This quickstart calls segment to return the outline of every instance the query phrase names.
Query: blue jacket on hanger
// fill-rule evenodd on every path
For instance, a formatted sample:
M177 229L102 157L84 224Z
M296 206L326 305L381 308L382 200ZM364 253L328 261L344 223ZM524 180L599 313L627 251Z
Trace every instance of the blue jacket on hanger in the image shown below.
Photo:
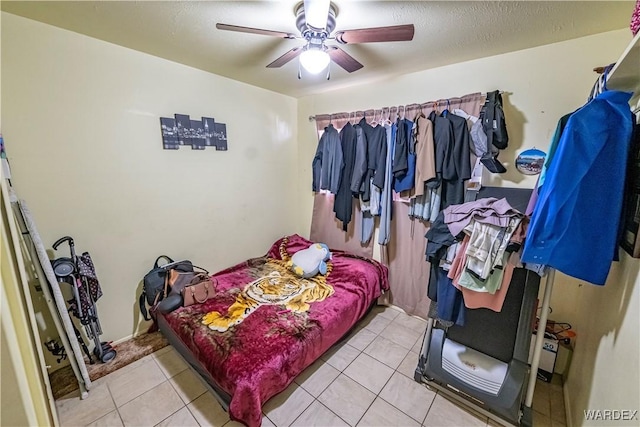
M630 93L606 90L576 112L570 117L559 141L553 160L548 168L544 185L540 188L538 198L534 208L521 261L550 266L570 276L599 285L605 284L617 246L624 192L625 175L633 122L628 102L631 97Z

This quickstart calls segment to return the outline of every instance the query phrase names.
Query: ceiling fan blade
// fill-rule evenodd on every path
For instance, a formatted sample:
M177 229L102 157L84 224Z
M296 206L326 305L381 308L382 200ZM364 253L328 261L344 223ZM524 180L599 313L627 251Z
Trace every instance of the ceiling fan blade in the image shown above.
M409 41L413 39L414 33L414 25L412 24L405 25L382 27L360 29L340 31L335 33L335 39L339 42L344 44L351 43L392 42L393 41Z
M304 47L295 47L284 54L275 60L271 63L267 65L267 68L279 68L298 56L302 53Z
M337 64L348 72L350 73L359 70L364 66L346 52L340 48L336 46L329 46L327 51L331 59Z
M295 39L296 37L294 34L290 33L269 30L247 27L239 26L217 23L216 28L220 30L232 31L246 33L262 35L271 36L288 39Z
M329 14L330 0L304 0L304 11L306 24L317 29L322 29L326 28Z

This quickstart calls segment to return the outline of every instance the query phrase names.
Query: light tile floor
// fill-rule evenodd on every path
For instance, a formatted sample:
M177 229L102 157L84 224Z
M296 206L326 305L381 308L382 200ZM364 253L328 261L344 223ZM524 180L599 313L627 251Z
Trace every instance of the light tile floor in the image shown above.
M376 307L343 342L331 349L295 379L290 387L267 402L263 408L263 426L491 426L498 425L485 417L455 403L413 380L426 322L391 307ZM167 347L94 382L88 398L80 401L77 392L59 399L56 404L61 425L65 427L78 426L241 426L232 420L173 348ZM538 381L533 405L535 426L565 426L564 404L561 385L557 382L547 383Z

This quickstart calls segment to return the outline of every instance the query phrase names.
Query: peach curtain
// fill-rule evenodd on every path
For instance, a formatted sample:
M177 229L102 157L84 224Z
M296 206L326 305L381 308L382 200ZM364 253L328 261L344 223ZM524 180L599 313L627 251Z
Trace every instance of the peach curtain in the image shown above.
M410 314L427 318L430 301L427 296L427 285L429 277L429 265L425 260L426 240L425 236L429 224L408 218L408 205L394 196L390 243L381 248L382 260L389 268L390 293L384 296L384 303L389 303L401 308ZM440 113L446 109L450 111L460 109L473 116L478 117L485 98L484 94L474 93L465 96L402 106L396 106L350 112L316 115L315 118L318 134L321 135L325 127L331 124L339 130L348 122L357 123L364 116L369 123L389 119L393 120L399 116L413 120L419 112L427 115L434 111ZM359 240L360 220L358 203L354 202L354 215L346 233L342 231L333 211L333 195L326 193L315 194L311 231L311 240L327 243L331 247L371 257L373 252L373 238L367 247L361 245Z
M389 275L390 291L385 302L401 308L409 314L427 319L430 301L427 296L427 286L429 278L430 265L425 261L425 253L427 241L425 237L429 224L418 220L413 220L408 217L408 205L400 201L392 201L393 217L391 224L391 238L386 251L382 247L383 260L389 269Z
M320 192L315 195L310 235L310 240L314 242L326 243L331 249L342 250L361 256L373 258L373 239L371 239L367 245L361 245L359 237L359 232L361 225L360 209L356 199L354 199L353 208L353 215L346 232L342 231L342 223L336 219L333 211L334 199L334 195L327 192Z

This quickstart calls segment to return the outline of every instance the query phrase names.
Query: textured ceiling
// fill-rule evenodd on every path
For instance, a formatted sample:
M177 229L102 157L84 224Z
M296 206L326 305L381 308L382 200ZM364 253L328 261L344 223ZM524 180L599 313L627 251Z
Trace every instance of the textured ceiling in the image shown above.
M330 82L322 75L297 78L298 61L294 60L279 69L266 69L266 65L289 49L303 44L301 40L288 40L259 35L222 31L215 29L216 22L288 32L297 33L293 11L297 1L102 1L4 1L0 3L3 11L29 18L268 89L297 97L345 86L384 79L400 74L513 51L621 28L628 27L634 1L522 1L424 1L414 2L333 0L338 9L336 30L341 30L414 23L415 27L414 41L347 45L342 48L364 65L363 69L350 74L332 64Z

